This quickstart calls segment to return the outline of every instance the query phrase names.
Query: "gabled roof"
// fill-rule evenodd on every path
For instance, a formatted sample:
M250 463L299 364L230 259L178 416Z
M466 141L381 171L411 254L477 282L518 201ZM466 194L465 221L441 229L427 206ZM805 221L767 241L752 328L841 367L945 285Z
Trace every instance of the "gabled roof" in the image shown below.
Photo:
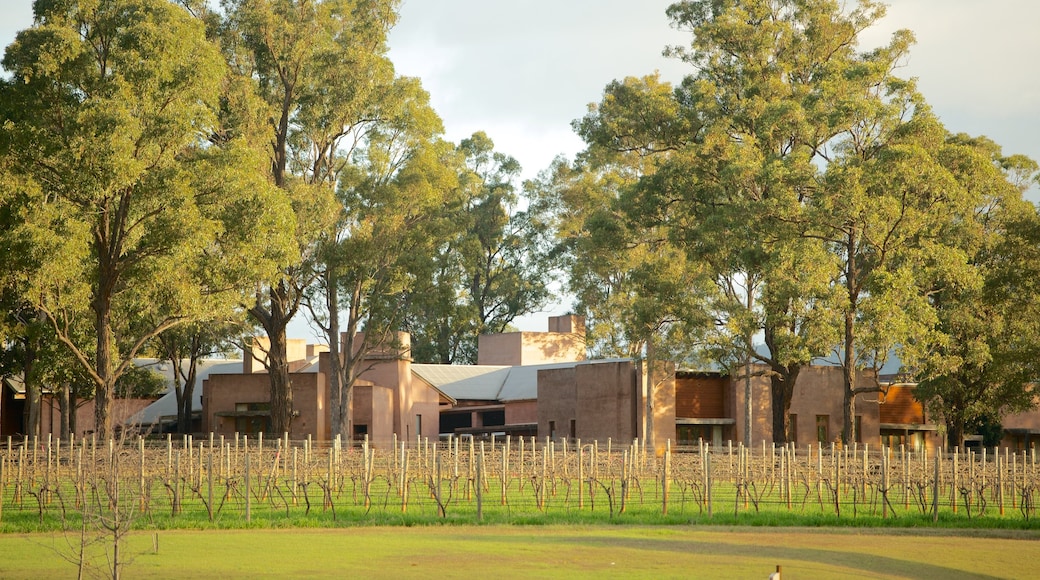
M631 359L602 359L598 360L515 366L469 365L412 364L411 368L413 373L447 396L456 400L507 401L533 400L537 398L537 374L539 370L570 368L583 364L590 364L627 361Z
M411 369L413 373L449 397L456 400L497 400L503 384L508 376L511 368L506 366L473 365L412 364Z

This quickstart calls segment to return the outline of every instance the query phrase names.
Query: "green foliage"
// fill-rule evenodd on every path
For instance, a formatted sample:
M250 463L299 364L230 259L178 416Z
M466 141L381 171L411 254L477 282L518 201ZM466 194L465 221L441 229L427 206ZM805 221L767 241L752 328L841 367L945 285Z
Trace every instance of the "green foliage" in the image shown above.
M15 289L50 321L56 336L71 352L97 388L97 432L109 433L109 409L114 383L149 339L165 329L239 301L242 288L270 275L284 255L281 231L288 223L286 203L257 176L256 160L242 142L234 139L213 147L207 139L222 132L218 117L225 67L216 46L207 40L204 26L183 9L163 0L123 0L107 2L37 2L35 26L19 33L2 61L12 77L2 88L4 178L12 189L5 211L15 226L3 235L20 252L6 255Z
M419 362L458 363L475 363L478 335L505 332L517 317L537 311L545 305L550 295L548 286L553 266L546 239L548 232L541 224L537 209L520 210L515 183L521 168L514 158L494 150L494 144L486 134L479 132L460 142L456 148L452 168L456 173L456 186L445 194L443 206L436 218L440 234L427 255L414 260L417 283L400 298L405 304L404 327L412 333L415 346L412 357Z
M165 392L167 385L164 376L151 368L134 366L120 376L115 385L115 394L117 398L151 398L160 396Z
M1006 414L1026 410L1036 405L1030 385L1039 372L1034 363L1040 342L1038 307L1034 285L1040 270L1040 257L1037 253L1040 230L1040 218L1035 207L1022 199L1023 185L1037 168L1020 157L1010 165L998 146L987 139L958 135L948 137L940 160L973 202L972 220L965 220L948 240L965 254L969 272L940 281L931 297L945 339L932 350L922 366L916 396L927 404L931 414L944 422L951 445L963 445L964 437L981 422L998 422Z

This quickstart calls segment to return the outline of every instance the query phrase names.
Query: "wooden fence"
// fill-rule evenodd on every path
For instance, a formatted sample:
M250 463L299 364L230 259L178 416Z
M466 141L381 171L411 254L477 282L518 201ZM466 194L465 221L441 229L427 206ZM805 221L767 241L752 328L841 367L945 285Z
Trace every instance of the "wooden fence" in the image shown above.
M343 446L338 443L210 436L202 441L188 437L157 440L108 441L47 439L20 443L8 439L0 448L0 523L13 512L44 518L63 517L94 504L96 511L124 509L138 518L185 517L213 520L316 516L390 522L404 514L473 520L505 521L556 514L611 518L640 513L692 519L773 511L840 517L923 518L1034 517L1037 497L1037 464L1035 451L971 451L933 452L893 448L757 445L668 449L660 457L640 445L526 438L417 440L379 449L369 445Z

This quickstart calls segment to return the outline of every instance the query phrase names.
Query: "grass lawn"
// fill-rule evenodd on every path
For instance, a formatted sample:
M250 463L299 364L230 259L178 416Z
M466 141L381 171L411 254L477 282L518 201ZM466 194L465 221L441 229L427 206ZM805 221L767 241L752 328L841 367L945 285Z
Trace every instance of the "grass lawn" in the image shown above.
M1033 531L991 530L987 531L835 528L766 528L602 526L432 526L428 527L367 527L334 529L176 530L158 532L158 554L154 550L154 532L144 531L132 533L123 552L133 558L123 571L126 578L431 578L643 578L766 578L781 564L785 580L803 578L1028 578L1040 571L1040 533ZM67 578L76 575L75 566L65 560L73 553L61 534L0 534L0 578ZM104 560L91 572L104 576Z

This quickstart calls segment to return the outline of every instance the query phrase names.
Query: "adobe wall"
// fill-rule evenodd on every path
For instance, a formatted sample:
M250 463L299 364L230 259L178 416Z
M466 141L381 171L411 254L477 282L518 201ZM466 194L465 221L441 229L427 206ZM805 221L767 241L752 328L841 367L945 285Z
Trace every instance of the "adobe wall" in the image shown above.
M505 420L505 425L530 424L538 424L538 416L539 402L536 400L528 400L526 401L512 401L504 404Z
M797 416L797 443L804 445L817 442L816 415L825 415L829 417L828 426L829 438L831 442L841 439L844 413L843 403L844 385L842 368L838 367L811 366L803 369L798 376L792 401L790 413ZM880 440L878 393L867 393L856 396L856 415L861 417L861 431L858 440L876 446ZM864 373L859 373L858 378L859 384L864 385L873 380Z
M636 429L639 438L647 441L657 454L663 455L668 440L675 440L676 402L675 389L676 385L674 364L662 361L655 363L652 381L646 368L646 361L641 361L636 366L639 394L637 398ZM653 387L653 416L652 425L647 425L645 419L647 412L645 403L649 396L649 390ZM645 432L648 427L653 428L653 433Z
M556 369L540 369L537 374L537 404L536 417L539 438L551 435L550 422L555 423L557 436L569 435L571 419L577 420L577 409L576 366ZM507 414L507 424L512 422ZM581 426L576 423L576 427L580 430Z
M828 441L840 440L844 415L843 402L844 386L841 367L811 366L803 368L798 377L792 399L790 413L796 422L796 444L804 445L817 443L816 419L818 415L827 417ZM752 376L753 409L752 414L752 442L772 441L772 411L770 381L767 376ZM867 393L856 396L856 415L861 416L861 427L860 440L876 445L880 440L878 393ZM736 422L736 432L743 435L745 423L744 411L745 389L744 378L740 376L732 379L733 397L732 415ZM752 374L765 371L765 367L756 364L752 369ZM870 380L861 372L859 381ZM742 366L737 372L743 373Z
M628 443L640 435L638 423L640 401L635 366L631 361L621 361L578 365L575 368L576 397L575 401L577 426L576 436L584 440L598 440L604 442L609 438L615 441Z
M235 416L216 416L216 413L235 412L237 403L270 403L270 382L267 374L212 374L203 382L203 431L232 436L235 432ZM328 411L325 397L327 390L326 374L320 373L291 374L293 389L293 408L300 413L292 420L290 434L292 439L304 439L309 435L320 440L327 432Z
M586 348L583 334L550 332L515 332L491 335L482 335L478 337L478 365L522 366L561 362L585 361Z
M251 342L246 344L243 350L243 374L267 373L264 363L267 359L267 352L270 347L270 339L265 336L257 336L252 338ZM290 339L286 340L287 361L289 361L290 372L295 372L304 366L309 353L313 352L314 347L308 347L306 339Z

